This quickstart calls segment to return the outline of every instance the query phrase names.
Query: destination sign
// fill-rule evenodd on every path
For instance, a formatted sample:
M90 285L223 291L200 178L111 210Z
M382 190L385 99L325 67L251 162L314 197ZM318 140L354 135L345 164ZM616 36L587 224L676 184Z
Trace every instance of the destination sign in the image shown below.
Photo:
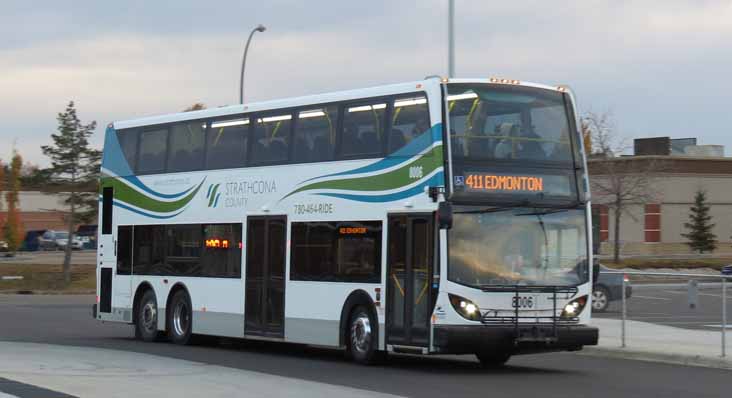
M565 175L514 174L506 173L476 172L466 171L463 175L455 179L456 189L461 189L465 192L474 192L510 194L543 194L553 196L567 196L572 195L573 190L569 176Z

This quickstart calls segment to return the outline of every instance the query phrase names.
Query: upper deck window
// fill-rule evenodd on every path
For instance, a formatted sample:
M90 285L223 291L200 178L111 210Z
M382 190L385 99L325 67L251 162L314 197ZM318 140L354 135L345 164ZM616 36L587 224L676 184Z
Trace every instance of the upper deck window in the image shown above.
M288 159L290 135L292 123L292 115L286 114L257 118L256 121L251 151L251 159L253 163L266 163L286 161Z
M167 171L172 172L188 171L201 169L203 165L204 155L204 139L205 125L202 121L187 123L180 123L173 126L171 132Z
M571 162L573 158L569 119L564 94L549 90L526 87L479 84L453 84L448 86L448 100L452 156L455 161L476 160L528 160L558 162Z
M157 129L159 130L143 131L140 135L140 147L138 157L137 171L140 173L148 173L161 172L165 170L166 159L167 139L168 133L167 129Z
M130 170L134 172L136 165L136 157L137 145L138 137L137 130L122 130L116 132L118 141L121 148L123 154L130 168Z
M341 146L341 154L345 157L360 157L370 155L381 154L383 150L385 118L387 104L381 100L377 102L373 102L349 105L345 107Z
M293 152L293 159L294 163L314 162L332 160L336 138L338 111L338 107L334 105L316 109L308 109L299 112L295 130L295 138Z
M250 120L247 118L238 118L234 119L219 120L212 122L207 133L207 142L206 169L219 169L240 167L244 166L246 158L246 146L249 133L249 126Z
M389 154L393 153L402 148L421 135L429 132L431 126L427 101L425 96L399 98L394 100L391 121L391 127L389 135ZM417 154L413 151L408 151L408 153L401 152L405 156L413 156ZM421 149L417 147L414 149Z

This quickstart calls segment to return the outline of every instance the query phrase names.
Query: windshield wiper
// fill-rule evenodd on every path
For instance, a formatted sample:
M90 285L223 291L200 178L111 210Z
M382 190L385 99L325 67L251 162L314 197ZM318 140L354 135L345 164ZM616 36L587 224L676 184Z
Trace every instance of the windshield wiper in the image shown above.
M481 214L499 212L512 209L524 207L529 207L530 203L528 200L522 200L520 202L508 205L486 208L482 209L459 211L454 212L457 214Z
M580 204L578 201L567 206L546 208L534 208L534 211L531 212L515 214L515 216L539 216L557 213L564 212L572 209L576 209Z

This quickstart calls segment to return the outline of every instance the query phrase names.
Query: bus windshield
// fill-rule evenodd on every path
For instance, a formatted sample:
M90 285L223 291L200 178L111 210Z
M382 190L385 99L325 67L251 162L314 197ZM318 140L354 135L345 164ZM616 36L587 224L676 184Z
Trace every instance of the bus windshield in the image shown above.
M451 281L473 287L482 287L500 285L538 285L573 286L587 282L589 269L587 265L588 251L585 213L584 209L512 208L462 209L455 212L453 226L449 231L448 241L449 251L448 277Z
M477 83L459 84L448 84L448 104L452 157L454 162L464 162L480 160L527 160L562 163L569 163L573 161L569 118L564 93L545 89L508 85Z

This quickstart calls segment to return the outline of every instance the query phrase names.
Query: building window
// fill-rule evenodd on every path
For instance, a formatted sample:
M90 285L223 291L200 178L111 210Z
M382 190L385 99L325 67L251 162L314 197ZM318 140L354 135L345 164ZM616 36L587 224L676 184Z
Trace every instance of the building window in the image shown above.
M301 222L292 224L291 280L310 281L357 282L371 282L376 283L380 282L381 266L381 247L382 227L380 221L363 221L361 222Z
M645 243L657 243L661 241L661 208L660 204L647 204L645 207L644 225Z

